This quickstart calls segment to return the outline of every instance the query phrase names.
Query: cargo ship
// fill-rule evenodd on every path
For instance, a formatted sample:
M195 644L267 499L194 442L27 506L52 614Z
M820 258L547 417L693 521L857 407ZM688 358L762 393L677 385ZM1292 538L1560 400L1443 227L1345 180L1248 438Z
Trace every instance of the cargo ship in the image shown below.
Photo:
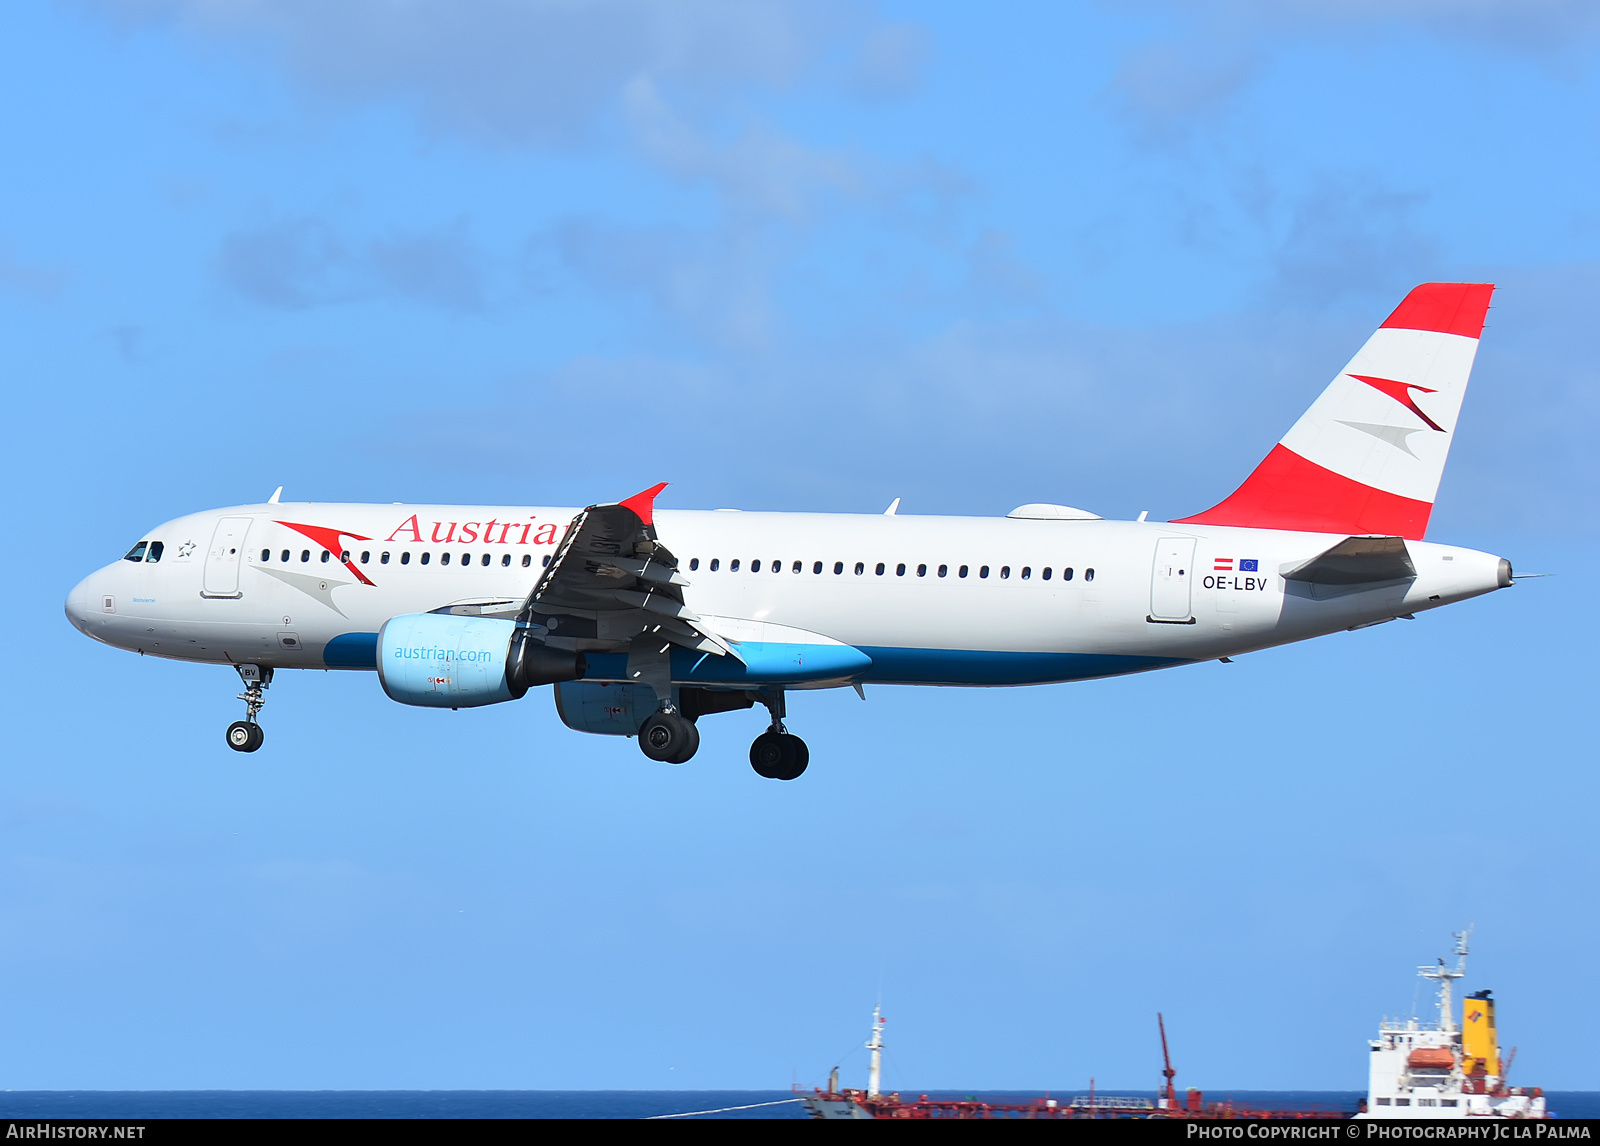
M1348 1119L1352 1111L1329 1107L1287 1106L1275 1107L1206 1100L1198 1088L1189 1088L1181 1100L1176 1093L1163 1016L1157 1015L1162 1049L1164 1086L1156 1098L1097 1094L1092 1079L1089 1094L1060 1099L1047 1096L1011 1102L969 1096L962 1098L922 1094L913 1100L881 1091L881 1069L885 1020L879 1008L875 1008L868 1042L869 1060L868 1083L865 1090L839 1089L839 1067L831 1071L827 1087L795 1092L811 1117L821 1119L1039 1118L1056 1119L1108 1118L1119 1119Z
M1542 1088L1509 1087L1506 1081L1516 1050L1502 1060L1492 991L1483 989L1463 998L1460 1023L1455 1022L1454 983L1465 975L1470 930L1454 933L1454 968L1441 957L1434 966L1419 967L1420 976L1437 984L1438 1020L1424 1024L1415 1019L1381 1022L1377 1038L1370 1041L1369 1091L1364 1110L1357 1117L1372 1119L1508 1118L1540 1119L1549 1117Z
M1464 998L1460 1025L1455 1022L1454 982L1464 976L1470 931L1454 934L1457 964L1420 967L1419 975L1438 984L1438 1019L1433 1023L1381 1021L1378 1038L1370 1041L1369 1092L1356 1111L1332 1107L1255 1105L1206 1100L1199 1089L1189 1088L1180 1099L1176 1091L1163 1016L1158 1014L1164 1081L1155 1098L1097 1094L1091 1081L1090 1093L1063 1099L1046 1096L1018 1101L992 1101L974 1096L959 1098L921 1094L913 1099L881 1091L885 1020L879 1007L874 1008L870 1033L868 1082L864 1090L839 1087L839 1067L832 1068L826 1088L794 1091L811 1117L822 1119L1041 1118L1192 1119L1503 1118L1549 1118L1541 1088L1509 1088L1505 1080L1516 1051L1501 1061L1492 992L1484 989Z

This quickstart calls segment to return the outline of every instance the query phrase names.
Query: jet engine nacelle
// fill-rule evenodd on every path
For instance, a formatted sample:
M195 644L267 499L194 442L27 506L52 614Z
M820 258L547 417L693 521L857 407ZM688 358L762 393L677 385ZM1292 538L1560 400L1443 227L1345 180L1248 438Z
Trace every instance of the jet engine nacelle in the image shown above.
M654 691L651 687L634 684L581 681L558 683L553 691L559 716L568 727L576 731L610 735L635 736L644 721L655 713L659 704Z
M377 661L380 681L388 697L398 702L417 706L456 708L481 706L521 698L532 686L580 679L588 669L582 654L548 648L530 635L529 630L510 620L429 613L397 616L386 622L378 633Z

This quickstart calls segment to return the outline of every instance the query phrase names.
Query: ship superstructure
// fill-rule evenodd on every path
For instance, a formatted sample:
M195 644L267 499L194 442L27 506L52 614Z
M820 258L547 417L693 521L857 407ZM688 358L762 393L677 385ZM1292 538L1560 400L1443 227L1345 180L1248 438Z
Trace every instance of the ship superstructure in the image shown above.
M1381 1022L1377 1039L1371 1040L1369 1087L1366 1109L1358 1118L1464 1118L1469 1117L1548 1118L1542 1089L1506 1086L1509 1059L1502 1061L1491 991L1483 989L1463 998L1460 1024L1455 1019L1454 985L1465 976L1470 929L1454 934L1454 967L1441 958L1435 965L1418 968L1420 976L1437 984L1438 1019L1430 1024L1415 1019Z

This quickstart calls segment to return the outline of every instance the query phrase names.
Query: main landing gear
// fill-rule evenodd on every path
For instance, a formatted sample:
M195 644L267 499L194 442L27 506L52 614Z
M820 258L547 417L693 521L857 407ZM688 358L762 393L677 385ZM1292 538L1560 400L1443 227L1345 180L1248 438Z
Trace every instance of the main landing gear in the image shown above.
M774 690L770 694L763 692L756 697L769 709L771 724L768 730L757 737L751 745L749 757L752 768L762 777L781 780L794 780L804 773L809 763L809 751L805 742L799 737L788 732L783 723L786 710L783 690Z
M246 702L247 713L246 719L233 722L226 731L226 741L229 747L238 752L253 752L259 749L264 741L264 733L256 718L264 703L264 690L272 682L273 668L253 665L235 665L246 688L237 698Z
M644 722L639 729L638 738L641 749L649 759L673 764L683 764L694 756L700 744L700 737L696 724L674 707L668 706L658 711Z

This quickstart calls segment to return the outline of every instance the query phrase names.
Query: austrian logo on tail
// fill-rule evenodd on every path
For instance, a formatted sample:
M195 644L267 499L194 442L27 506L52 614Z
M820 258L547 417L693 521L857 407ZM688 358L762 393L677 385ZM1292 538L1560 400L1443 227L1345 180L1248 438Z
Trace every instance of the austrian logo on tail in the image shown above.
M1410 392L1417 391L1426 394L1437 393L1433 389L1389 379L1351 374L1349 376L1378 390L1408 408L1430 428L1439 432L1445 432L1443 427L1439 425L1418 407Z

